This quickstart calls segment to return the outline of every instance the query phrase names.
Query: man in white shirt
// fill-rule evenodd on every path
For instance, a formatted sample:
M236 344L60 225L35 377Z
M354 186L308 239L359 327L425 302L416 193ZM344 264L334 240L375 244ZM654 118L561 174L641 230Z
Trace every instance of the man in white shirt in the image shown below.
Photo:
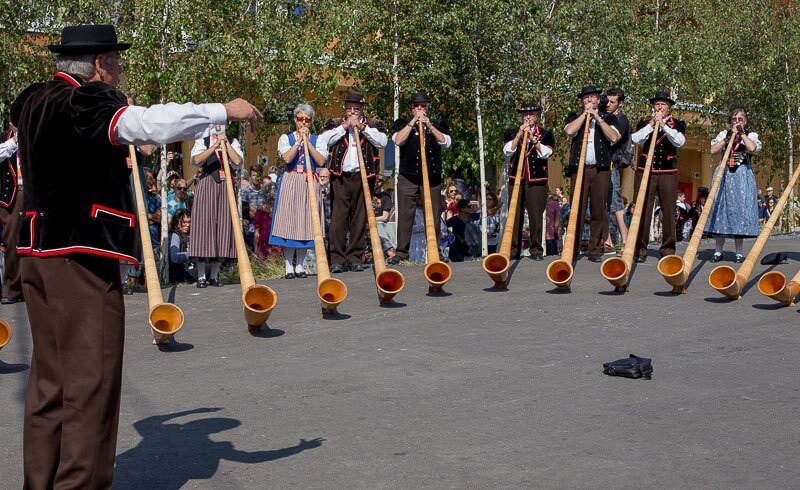
M376 172L380 166L379 150L385 147L388 140L384 123L377 119L366 118L364 114L365 99L359 92L349 92L344 99L344 116L339 119L327 121L326 131L318 137L316 147L318 152L329 157L327 164L331 174L330 186L331 206L331 215L329 231L330 269L332 273L340 273L348 270L357 272L364 270L362 260L366 247L367 219L355 131L359 131L362 152L371 194L374 186Z

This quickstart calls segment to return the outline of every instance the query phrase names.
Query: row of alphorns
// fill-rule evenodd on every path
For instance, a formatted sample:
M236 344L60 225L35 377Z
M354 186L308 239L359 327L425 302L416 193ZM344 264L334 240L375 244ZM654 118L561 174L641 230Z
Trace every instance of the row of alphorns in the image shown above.
M150 240L140 179L132 179L138 212L149 305L149 321L155 344L167 343L184 325L184 315L180 307L163 301L152 247L147 246ZM233 226L245 321L251 334L260 331L278 302L277 292L267 286L256 284L245 245L241 226ZM799 165L769 219L738 271L724 264L713 269L708 279L710 285L725 296L738 299L793 187L800 176ZM689 274L692 268L700 241L723 175L722 167L730 155L733 139L731 138L717 171L706 203L683 256L673 255L663 257L658 264L659 271L676 294L685 293ZM347 287L343 282L330 276L322 233L314 180L312 173L307 172L307 181L318 275L317 293L323 315L335 313L337 308L347 297ZM431 292L441 291L453 274L449 265L440 260L433 217L425 148L424 131L420 128L427 262L423 272ZM499 252L486 256L482 266L494 283L494 287L504 289L508 287L512 236L516 221L524 154L521 154L505 227ZM561 258L550 263L546 271L547 277L557 288L569 291L574 273L573 265L575 237L578 226L578 213L571 213L565 237ZM404 287L405 279L399 271L387 267L381 247L374 247L373 254L376 286L380 303L389 303ZM760 278L758 288L761 293L790 307L800 292L800 271L789 282L781 272L771 270ZM617 291L627 292L636 240L628 240L621 256L608 259L601 264L601 273ZM630 227L630 237L638 234L658 129L656 121ZM357 129L355 134L371 243L380 243L360 140L360 135ZM585 136L574 184L572 209L579 209L587 142ZM240 224L234 190L230 179L226 179L226 190L232 223ZM8 323L0 319L0 350L11 339L12 331ZM129 150L134 176L139 171L133 146ZM222 149L224 172L231 174L226 150ZM588 134L590 120L587 114L583 130ZM528 132L524 133L522 147L526 147ZM308 148L309 143L304 135L304 143Z

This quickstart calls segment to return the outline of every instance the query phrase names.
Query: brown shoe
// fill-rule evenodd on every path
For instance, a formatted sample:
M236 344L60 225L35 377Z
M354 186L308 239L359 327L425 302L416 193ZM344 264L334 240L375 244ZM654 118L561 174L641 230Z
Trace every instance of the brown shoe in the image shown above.
M604 244L603 249L604 254L607 254L616 253L617 250L616 249L613 245Z

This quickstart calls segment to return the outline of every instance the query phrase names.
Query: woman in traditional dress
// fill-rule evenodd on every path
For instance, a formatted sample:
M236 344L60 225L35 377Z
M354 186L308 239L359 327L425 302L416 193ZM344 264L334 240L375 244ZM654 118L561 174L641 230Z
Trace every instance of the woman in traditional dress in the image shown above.
M734 138L731 153L722 170L724 172L718 192L713 204L706 230L708 234L716 237L716 247L711 262L721 261L725 237L733 237L735 246L735 263L741 263L744 258L742 247L744 237L756 237L759 233L758 199L756 181L751 165L751 155L759 152L762 146L757 133L749 131L746 111L742 108L735 108L730 115L731 129L722 131L711 141L711 154L718 154L724 152L732 136Z
M284 171L278 181L278 190L275 201L272 228L268 244L283 247L286 266L286 279L307 277L303 264L308 248L314 247L312 218L310 212L307 178L307 171L315 172L318 165L323 166L327 158L315 149L317 136L309 133L314 114L314 108L307 104L299 104L294 110L295 130L280 137L278 143L278 151L285 163ZM322 205L319 182L314 174L318 205ZM301 135L308 137L310 148L306 149ZM311 154L311 160L307 160L307 152Z
M188 248L190 258L196 263L198 273L197 288L204 288L209 285L222 286L219 276L221 262L229 262L236 258L231 219L226 192L225 179L230 177L225 175L222 159L222 142L227 140L224 125L216 125L209 136L196 140L191 153L191 163L202 167L202 172L197 183L192 212L192 222ZM237 169L242 162L243 155L239 142L235 139L227 147L229 163Z

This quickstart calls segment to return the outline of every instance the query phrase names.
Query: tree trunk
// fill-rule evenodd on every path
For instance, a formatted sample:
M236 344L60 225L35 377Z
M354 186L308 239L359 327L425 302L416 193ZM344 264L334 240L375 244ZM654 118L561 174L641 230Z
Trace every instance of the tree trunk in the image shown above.
M481 250L482 256L486 256L488 252L487 227L486 186L486 179L484 161L484 145L482 121L480 89L480 81L476 80L475 90L476 112L478 135L479 157L480 184L481 192Z

